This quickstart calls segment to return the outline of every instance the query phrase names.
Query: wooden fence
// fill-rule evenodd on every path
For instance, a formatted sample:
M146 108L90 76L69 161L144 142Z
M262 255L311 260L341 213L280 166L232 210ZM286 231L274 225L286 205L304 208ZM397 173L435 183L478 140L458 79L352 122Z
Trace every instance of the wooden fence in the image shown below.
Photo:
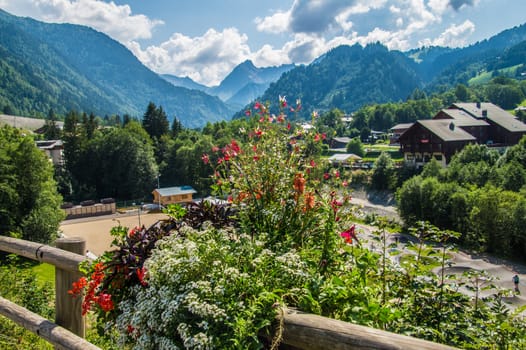
M79 238L60 239L56 241L57 248L41 244L7 237L0 236L0 251L12 253L34 260L51 264L56 267L56 324L49 321L5 299L0 298L0 314L38 335L52 344L58 349L90 350L101 349L83 339L85 335L85 326L84 319L81 315L81 298L72 298L67 292L71 287L71 283L80 277L79 264L85 260L85 242ZM315 315L286 310L283 314L282 326L283 330L281 348L286 349L309 350L321 350L325 349L338 350L370 350L374 349L385 350L450 350L455 348L423 340L362 326Z

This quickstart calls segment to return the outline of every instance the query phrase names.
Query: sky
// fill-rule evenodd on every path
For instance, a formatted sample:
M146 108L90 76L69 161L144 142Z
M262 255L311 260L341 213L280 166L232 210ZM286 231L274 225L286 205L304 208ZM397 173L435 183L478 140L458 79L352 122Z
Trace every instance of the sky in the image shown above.
M344 44L352 45L379 42L391 49L404 51L414 48L433 45L455 47L462 47L490 37L504 30L526 23L526 0L257 0L67 0L0 0L0 8L14 15L31 17L41 21L53 23L70 23L86 25L104 33L123 44L145 65L157 73L188 77L199 83L210 86L216 85L239 64L249 59L259 68L291 63L308 64L331 48Z

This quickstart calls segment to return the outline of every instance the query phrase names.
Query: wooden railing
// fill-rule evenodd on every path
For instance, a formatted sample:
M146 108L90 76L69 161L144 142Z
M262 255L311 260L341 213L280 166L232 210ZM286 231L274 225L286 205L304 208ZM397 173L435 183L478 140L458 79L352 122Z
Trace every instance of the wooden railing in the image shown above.
M52 344L59 349L92 350L100 349L83 339L85 332L85 326L84 319L81 315L81 302L79 298L72 298L67 292L71 287L71 283L80 277L79 264L85 260L85 242L81 239L74 238L57 240L57 248L12 238L0 236L0 250L20 255L35 260L51 264L56 267L56 325L49 321L7 300L0 298L0 314L38 335ZM450 350L454 348L436 343L319 316L287 310L282 314L282 327L283 331L281 343L285 349L311 350L329 349L334 350L344 349L363 350L377 349L382 350Z
M79 265L86 260L85 253L85 240L77 238L62 238L57 240L55 247L8 237L0 236L0 250L18 255L55 266L55 320L56 324L17 305L0 297L0 314L4 316L41 337L59 349L91 350L100 349L85 340L85 320L81 313L81 298L73 298L67 291L72 288L72 283L82 276L79 270Z

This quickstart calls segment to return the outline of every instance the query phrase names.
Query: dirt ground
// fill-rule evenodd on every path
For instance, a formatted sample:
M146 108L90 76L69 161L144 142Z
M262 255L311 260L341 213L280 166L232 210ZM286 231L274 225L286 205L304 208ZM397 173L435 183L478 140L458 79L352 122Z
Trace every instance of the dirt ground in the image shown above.
M144 225L147 227L154 224L158 221L167 218L167 214L159 213L152 214L141 212L140 218L136 210L125 214L118 214L94 217L68 220L63 221L60 226L60 230L65 237L83 237L86 241L86 248L92 253L98 256L111 249L112 238L110 234L111 228L119 225L119 224L130 229L137 226Z

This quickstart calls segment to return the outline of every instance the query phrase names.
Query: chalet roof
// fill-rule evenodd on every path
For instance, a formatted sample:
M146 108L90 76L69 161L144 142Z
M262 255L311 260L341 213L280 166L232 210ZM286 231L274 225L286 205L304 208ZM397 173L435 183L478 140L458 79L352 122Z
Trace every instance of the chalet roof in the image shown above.
M61 140L46 140L44 141L36 141L36 144L39 149L46 150L59 149L63 148L63 141Z
M157 192L163 197L175 195L192 194L194 194L198 192L195 190L190 186L174 186L176 187L171 187L155 189L153 192Z
M440 111L455 121L455 125L460 126L490 126L485 120L474 117L472 115L461 109L444 109Z
M486 118L499 125L510 132L526 132L526 124L521 122L508 112L491 103L456 103L452 105L457 108L462 109L476 118L482 119Z
M392 127L390 130L394 131L395 130L406 130L410 128L414 123L401 123Z
M418 120L416 123L427 129L444 141L476 141L476 138L461 128L456 126L454 120L447 120Z

